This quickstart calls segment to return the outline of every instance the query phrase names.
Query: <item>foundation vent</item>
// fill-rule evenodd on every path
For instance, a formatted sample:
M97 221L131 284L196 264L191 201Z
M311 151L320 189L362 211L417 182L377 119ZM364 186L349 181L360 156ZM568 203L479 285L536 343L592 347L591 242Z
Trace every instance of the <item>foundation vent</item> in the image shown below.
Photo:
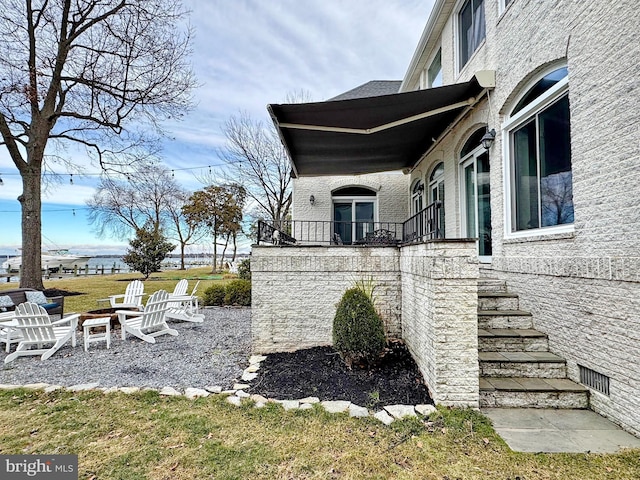
M609 377L586 367L579 365L578 364L580 376L580 382L586 386L608 396L609 394Z

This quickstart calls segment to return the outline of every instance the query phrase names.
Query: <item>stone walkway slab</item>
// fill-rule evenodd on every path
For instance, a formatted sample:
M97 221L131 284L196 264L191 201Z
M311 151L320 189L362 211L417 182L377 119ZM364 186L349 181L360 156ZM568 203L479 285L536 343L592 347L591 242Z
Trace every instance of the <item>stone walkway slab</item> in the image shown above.
M490 418L496 431L505 441L512 450L521 452L574 453L614 453L624 448L640 448L640 440L603 417L590 410L552 409L489 408L480 410Z

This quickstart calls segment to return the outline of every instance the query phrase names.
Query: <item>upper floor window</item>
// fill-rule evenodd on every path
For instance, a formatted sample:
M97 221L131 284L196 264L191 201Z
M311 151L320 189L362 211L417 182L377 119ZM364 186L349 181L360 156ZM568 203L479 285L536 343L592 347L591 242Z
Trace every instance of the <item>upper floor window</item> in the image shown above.
M442 74L441 49L438 50L428 69L428 88L438 87L443 85Z
M507 219L512 233L536 229L562 226L574 223L574 212L572 190L572 175L570 135L570 116L567 68L553 70L538 80L523 96L514 108L506 125L509 150L507 169L509 176L508 186L510 201L510 212Z
M484 0L466 0L461 9L458 16L458 33L459 55L459 69L463 68L473 54L478 48L485 37L485 27Z

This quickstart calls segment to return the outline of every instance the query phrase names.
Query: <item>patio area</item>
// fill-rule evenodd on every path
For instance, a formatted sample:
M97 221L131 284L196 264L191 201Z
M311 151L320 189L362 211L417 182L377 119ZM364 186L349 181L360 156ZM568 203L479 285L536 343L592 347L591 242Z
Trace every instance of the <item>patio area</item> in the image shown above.
M176 337L166 335L156 338L156 344L146 343L130 335L123 341L119 329L111 332L111 348L107 349L105 342L92 343L86 353L83 348L83 340L81 331L76 332L77 345L74 349L69 341L49 359L42 362L38 356L21 357L8 364L0 363L0 385L19 385L39 383L68 386L98 382L100 387L145 387L160 388L168 386L178 389L190 387L200 388L216 385L227 388L240 378L250 356L250 320L251 310L246 308L226 308L208 307L201 310L205 315L204 323L178 322L169 322L170 327L176 329L180 335ZM5 352L0 359L4 362Z

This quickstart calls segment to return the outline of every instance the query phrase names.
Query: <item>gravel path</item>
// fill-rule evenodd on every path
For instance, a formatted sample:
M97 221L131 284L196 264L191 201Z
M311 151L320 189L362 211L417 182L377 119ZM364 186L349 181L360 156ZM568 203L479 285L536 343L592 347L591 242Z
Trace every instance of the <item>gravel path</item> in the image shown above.
M130 335L123 341L120 336L120 330L112 331L111 348L106 350L106 342L90 343L88 353L83 350L82 332L77 332L77 346L72 349L70 341L46 361L41 361L39 356L21 357L8 364L4 364L5 353L0 354L0 384L14 384L45 383L66 386L98 382L100 387L116 387L131 386L161 388L167 386L182 389L189 387L202 388L215 385L229 388L241 377L243 369L247 367L250 353L250 308L233 309L209 307L202 310L206 317L203 323L169 322L170 327L179 331L179 337L164 335L157 337L155 344L146 343Z

